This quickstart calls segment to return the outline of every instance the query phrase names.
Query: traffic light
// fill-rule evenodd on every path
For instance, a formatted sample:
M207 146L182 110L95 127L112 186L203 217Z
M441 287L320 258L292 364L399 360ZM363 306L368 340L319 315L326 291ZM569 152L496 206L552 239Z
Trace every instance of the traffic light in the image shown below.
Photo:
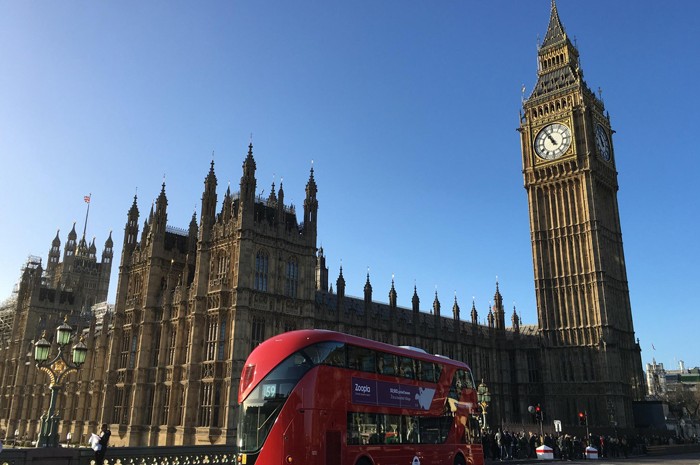
M578 413L578 417L579 425L582 426L586 426L587 424L587 417L585 412L580 412Z
M542 410L539 404L535 407L535 418L537 421L541 421L543 417L542 412Z

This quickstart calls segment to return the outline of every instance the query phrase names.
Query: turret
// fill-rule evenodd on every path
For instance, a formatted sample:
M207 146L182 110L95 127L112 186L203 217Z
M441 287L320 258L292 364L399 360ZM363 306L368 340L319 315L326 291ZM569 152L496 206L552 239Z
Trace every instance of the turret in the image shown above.
M501 330L505 329L505 313L503 305L503 300L499 290L499 285L497 280L496 285L496 290L494 295L494 299L493 312L495 320L495 328Z
M538 74L541 76L549 73L558 68L566 67L570 69L575 73L578 73L580 68L578 50L571 42L566 33L559 17L555 2L552 0L550 20L547 32L538 53L538 63L539 67Z
M77 245L76 241L77 237L77 234L75 230L75 221L73 224L72 230L69 232L66 244L64 250L64 263L68 259L74 257L76 250Z
M111 264L113 260L113 246L112 231L110 230L109 236L105 243L102 255L101 261L103 265L107 264Z
M417 288L414 284L414 293L412 299L412 319L414 327L414 332L418 333L419 314L419 310L420 300L417 293Z
M211 228L215 221L215 210L217 202L217 195L216 190L217 184L217 180L214 169L214 161L212 160L210 165L210 169L204 181L204 190L202 196L200 227L200 238L204 241L208 241L211 233Z
M273 181L271 186L270 193L267 200L267 206L272 207L276 207L278 202L277 199L275 188L275 182Z
M48 255L47 272L49 275L53 275L54 271L60 260L60 241L59 234L60 230L58 230L54 239L53 239L51 247Z
M131 253L136 245L138 238L139 227L138 223L139 215L139 211L137 205L137 196L135 195L132 205L127 215L127 220L124 231L125 231L124 236L123 249L122 254L123 258ZM125 263L124 259L122 259L122 263Z
M88 257L92 260L96 260L96 251L97 251L95 243L95 237L93 237L92 241L89 247L88 248Z
M281 180L280 184L277 202L276 208L277 207L276 213L277 221L284 226L285 220L284 196L283 184ZM274 183L273 186L274 189Z
M324 292L328 291L328 269L326 266L326 260L324 254L323 248L321 247L318 252L316 263L315 275L316 277L316 289Z
M153 215L153 205L152 205L149 217L150 218L144 221L144 222L141 234L141 238L140 245L141 249L145 249L150 233L150 228L149 219L151 219L152 219Z
M107 299L111 274L111 269L113 261L114 250L113 247L114 245L112 237L112 231L110 231L109 235L104 245L104 248L101 255L101 263L99 267L98 289L96 295L97 301L102 301Z
M163 181L161 191L156 201L156 206L153 223L151 225L154 241L159 241L164 240L167 221L167 198L165 192L165 183Z
M192 274L195 268L197 254L198 230L196 212L193 212L191 220L189 224L188 233L186 262L180 275L177 284L178 286L183 283L188 286L194 278L193 274Z
M224 196L220 216L222 223L227 223L231 219L232 209L232 198L230 190L230 185L229 185Z
M519 333L520 325L520 319L516 312L516 309L514 305L513 310L513 312L511 318L513 330L517 335Z
M306 186L306 196L304 202L304 232L312 243L316 243L317 225L317 220L318 202L316 197L317 193L317 186L314 177L314 170L312 165L310 172L310 176Z
M256 167L256 163L253 157L253 146L250 142L247 156L243 163L243 174L240 181L240 206L241 224L244 225L253 221L254 216L256 181L255 175Z
M194 211L189 225L188 234L188 254L196 251L198 231L198 227L197 222L196 213Z
M343 275L342 268L341 264L339 275L336 282L337 296L337 303L339 312L344 307L345 285L345 281Z
M397 293L395 289L394 281L394 277L392 276L391 284L391 288L389 292L389 305L392 310L396 310L397 306Z
M412 310L416 315L419 311L419 308L420 300L417 293L417 288L415 284L414 287L414 293L412 299Z
M366 313L368 313L372 303L372 287L370 282L369 273L368 271L366 281L364 288L364 297L365 309Z
M436 289L435 294L435 296L433 304L433 314L435 315L436 319L439 319L441 315L440 316L440 312L441 306L438 298L438 294Z
M458 304L456 294L455 295L453 307L453 317L456 322L460 322L460 308Z
M88 255L88 245L86 241L85 235L83 235L78 243L76 254L76 256L85 257L89 256Z
M473 298L471 313L471 322L473 325L477 325L478 323L478 313L476 308L474 299Z

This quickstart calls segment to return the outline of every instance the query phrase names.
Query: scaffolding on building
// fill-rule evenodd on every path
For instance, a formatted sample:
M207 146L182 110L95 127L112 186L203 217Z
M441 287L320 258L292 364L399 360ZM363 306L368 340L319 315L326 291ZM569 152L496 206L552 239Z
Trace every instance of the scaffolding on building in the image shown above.
M11 339L13 322L17 307L17 303L19 287L19 280L15 285L10 296L0 304L0 348L7 347ZM22 266L20 272L20 280L27 269L34 270L40 267L42 262L42 258L34 255L29 255L26 261ZM42 275L42 280L45 278Z

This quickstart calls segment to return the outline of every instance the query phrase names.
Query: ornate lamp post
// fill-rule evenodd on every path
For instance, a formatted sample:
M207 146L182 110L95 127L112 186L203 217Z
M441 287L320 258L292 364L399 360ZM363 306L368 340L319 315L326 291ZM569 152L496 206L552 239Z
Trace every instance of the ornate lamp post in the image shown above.
M477 389L477 399L482 411L483 420L482 418L483 426L484 430L488 430L487 419L487 409L491 401L491 395L482 378L482 380L480 384Z
M35 343L35 350L34 354L37 368L49 376L51 394L48 412L41 416L41 430L36 447L58 447L58 415L54 414L57 395L62 387L62 380L68 373L78 370L85 361L88 349L82 340L72 347L72 363L67 357L65 349L71 341L72 329L67 323L67 318L56 330L56 342L58 346L58 352L54 358L49 361L49 355L51 344L46 339L45 332L41 339Z

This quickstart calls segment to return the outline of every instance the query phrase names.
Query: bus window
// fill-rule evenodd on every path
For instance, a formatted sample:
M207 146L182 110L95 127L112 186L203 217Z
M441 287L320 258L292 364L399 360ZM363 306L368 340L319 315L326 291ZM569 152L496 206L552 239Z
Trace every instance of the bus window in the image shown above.
M450 398L457 400L466 400L462 399L463 395L463 391L466 389L473 389L473 386L471 376L469 372L462 370L457 370L454 375L453 378L448 396Z
M379 413L371 413L349 412L347 416L347 442L349 445L386 444L397 444L406 443L405 439L406 435L404 418L400 415L387 415Z
M405 432L403 428L403 423L400 415L384 415L385 435L385 444L400 444L405 436Z
M453 424L454 420L452 416L442 416L438 417L420 417L419 426L419 442L422 444L439 444L444 443Z
M408 357L400 357L399 362L399 375L405 378L412 379L415 377L414 360Z
M338 342L323 342L321 343L315 344L303 350L305 351L315 364L322 364L340 367L344 367L346 365L345 354L345 347L344 343Z
M437 364L435 364L434 367L434 371L435 381L436 383L440 381L440 378L442 370L442 366Z
M449 399L460 400L460 396L462 389L463 383L462 378L463 370L457 370L453 376L448 395Z
M347 418L347 438L348 444L379 444L384 443L384 432L383 415L372 413L349 412Z
M348 353L348 368L368 372L376 372L376 360L375 352L370 349L351 345L347 347Z
M410 416L405 416L406 434L406 442L408 443L415 444L420 442L419 439L418 419Z
M393 376L397 374L397 368L396 357L392 354L377 352L377 372L384 375L389 375Z
M465 374L466 387L469 389L476 389L476 386L473 379L472 372L468 370Z
M439 381L440 372L441 368L440 366L430 362L416 361L419 365L419 380L426 381L435 383Z

